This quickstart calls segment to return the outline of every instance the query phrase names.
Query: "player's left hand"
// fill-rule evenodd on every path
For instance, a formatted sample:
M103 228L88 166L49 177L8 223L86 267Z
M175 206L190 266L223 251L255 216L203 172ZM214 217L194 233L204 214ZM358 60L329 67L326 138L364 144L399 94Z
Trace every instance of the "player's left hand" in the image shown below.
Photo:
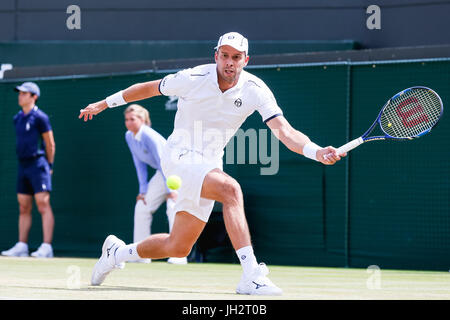
M90 104L85 108L80 110L79 120L80 119L84 117L84 121L91 120L92 120L94 115L96 115L109 107L107 105L105 100L103 100L98 102Z
M326 165L332 165L336 163L337 161L341 160L341 157L345 157L347 154L345 153L340 155L337 153L337 149L331 146L328 146L317 151L316 156L318 161Z

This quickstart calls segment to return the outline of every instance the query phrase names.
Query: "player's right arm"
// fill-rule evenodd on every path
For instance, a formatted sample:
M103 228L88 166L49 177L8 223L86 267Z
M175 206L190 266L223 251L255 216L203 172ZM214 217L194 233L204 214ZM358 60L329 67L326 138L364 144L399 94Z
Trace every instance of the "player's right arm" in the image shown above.
M85 108L80 110L79 119L84 118L84 121L92 120L93 116L98 114L103 111L109 107L114 107L128 103L145 99L160 95L159 86L161 79L142 83L138 83L131 86L126 89L119 92L107 98L97 102L90 104Z

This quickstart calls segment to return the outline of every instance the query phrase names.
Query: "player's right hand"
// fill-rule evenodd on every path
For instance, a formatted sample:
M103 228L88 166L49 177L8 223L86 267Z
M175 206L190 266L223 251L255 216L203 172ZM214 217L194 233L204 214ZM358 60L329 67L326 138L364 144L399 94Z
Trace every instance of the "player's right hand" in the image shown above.
M336 163L337 161L341 160L341 157L345 157L347 155L346 153L339 155L336 148L329 146L327 147L317 151L317 157L318 161L326 165L332 165Z
M105 100L103 100L98 102L90 104L85 108L80 110L79 120L80 119L84 117L84 121L91 120L92 120L93 116L96 115L104 110L108 107Z

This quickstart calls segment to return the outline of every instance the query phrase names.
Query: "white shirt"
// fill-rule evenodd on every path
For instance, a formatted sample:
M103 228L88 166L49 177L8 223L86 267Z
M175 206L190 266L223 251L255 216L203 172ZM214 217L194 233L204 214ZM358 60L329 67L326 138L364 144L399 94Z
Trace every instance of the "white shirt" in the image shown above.
M223 156L225 146L242 124L256 109L264 122L283 114L271 91L261 79L243 70L240 75L238 83L233 87L223 92L219 89L216 64L207 64L180 71L175 74L170 74L162 79L159 89L162 94L168 96L178 96L177 112L175 117L174 130L167 140L168 145L172 147L194 150L209 158L217 159Z

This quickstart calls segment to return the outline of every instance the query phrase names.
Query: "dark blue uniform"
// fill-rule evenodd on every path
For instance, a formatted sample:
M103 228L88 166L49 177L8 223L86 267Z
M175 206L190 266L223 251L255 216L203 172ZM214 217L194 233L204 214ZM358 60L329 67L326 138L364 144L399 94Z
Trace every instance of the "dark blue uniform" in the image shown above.
M21 111L15 115L14 122L16 133L16 152L19 160L17 184L17 193L34 195L33 194L44 191L51 191L51 180L50 167L45 155L45 145L41 134L52 130L48 116L36 106L26 115Z

